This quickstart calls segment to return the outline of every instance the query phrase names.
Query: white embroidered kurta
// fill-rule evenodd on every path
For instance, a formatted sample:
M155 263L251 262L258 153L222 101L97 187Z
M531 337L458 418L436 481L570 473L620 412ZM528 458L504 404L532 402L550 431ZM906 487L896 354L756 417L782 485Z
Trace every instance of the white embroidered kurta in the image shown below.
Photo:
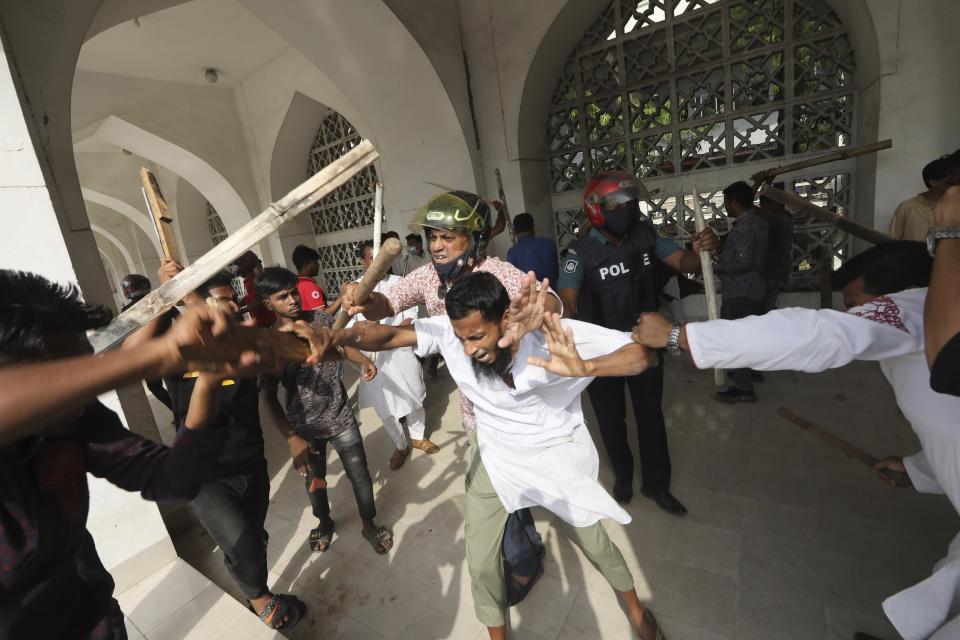
M416 320L418 356L442 353L451 376L464 396L472 402L477 420L477 440L483 464L504 507L509 512L537 505L546 508L576 527L588 526L605 517L627 524L631 518L597 482L599 462L598 453L584 422L580 395L593 378L569 378L557 376L527 364L527 356L534 355L549 358L542 333L530 333L522 339L512 370L515 388L511 389L499 376L478 374L455 334L447 316ZM629 334L566 319L564 325L573 328L576 345L582 357L587 359L610 353L629 343Z
M960 398L934 392L929 385L929 372L924 354L923 310L927 289L912 289L886 296L846 312L792 308L734 321L719 320L686 325L691 355L698 368L728 368L749 367L760 370L788 369L815 372L842 366L854 360L878 361L896 396L897 403L921 442L922 451L903 460L911 480L918 492L945 494L960 513ZM906 640L960 638L960 536L956 538L929 578L883 601L885 613Z
M361 408L373 407L382 421L392 417L398 420L421 408L425 397L425 390L422 368L412 348L407 347L378 353L366 353L375 363L378 368L378 374L374 379L359 386L359 401ZM417 308L413 307L394 316L380 320L382 324L398 326L405 320L415 320L418 316ZM376 286L375 291L387 295L395 284L401 279L397 276L388 275ZM357 314L348 327L355 321L364 319L363 314Z

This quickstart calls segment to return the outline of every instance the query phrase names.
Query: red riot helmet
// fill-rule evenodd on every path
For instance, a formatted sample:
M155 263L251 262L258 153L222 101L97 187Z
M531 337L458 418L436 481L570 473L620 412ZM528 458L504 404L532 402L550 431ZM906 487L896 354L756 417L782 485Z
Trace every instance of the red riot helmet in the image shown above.
M123 295L126 299L131 300L138 299L142 297L151 290L151 284L149 280L146 276L138 274L128 274L120 282Z
M623 171L610 171L596 174L590 180L585 188L583 201L586 215L592 224L599 228L604 226L606 222L603 210L612 210L634 200L638 201L644 197L644 191L633 174Z

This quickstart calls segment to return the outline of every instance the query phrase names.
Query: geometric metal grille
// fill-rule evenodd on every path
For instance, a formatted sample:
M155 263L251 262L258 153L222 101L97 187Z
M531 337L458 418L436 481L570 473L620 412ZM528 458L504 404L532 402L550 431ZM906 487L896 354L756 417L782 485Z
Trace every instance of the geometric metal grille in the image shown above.
M320 253L319 261L326 291L334 293L331 294L335 299L339 293L341 283L351 282L361 277L363 273L363 268L356 255L357 242L345 242L340 244L320 246L316 249Z
M374 224L374 196L378 179L375 167L371 164L309 209L314 235L318 237L335 232L368 226ZM360 143L362 139L358 131L338 112L333 111L321 122L307 162L307 175L311 176L345 154ZM363 269L355 253L356 243L350 242L326 246L318 240L320 274L328 292L339 292L341 283L351 281L361 276Z
M613 0L584 36L563 67L550 109L547 136L552 188L555 193L582 189L590 175L606 170L627 170L642 179L682 175L687 172L772 158L797 156L849 146L854 142L853 50L841 22L823 0Z
M831 268L837 268L850 254L851 240L848 235L816 219L794 215L793 270L787 285L791 290L813 290L819 288L819 264L822 259L831 260ZM648 202L640 201L640 210L651 219L659 233L673 240L682 247L689 244L689 238L695 230L692 195L663 194L659 193ZM786 181L781 187L819 206L825 207L843 216L849 216L852 193L852 173L843 173L797 177ZM721 238L730 231L730 219L724 215L722 190L699 193L700 205L706 222ZM577 229L587 220L582 208L556 210L555 219L558 245L562 253L573 243Z
M212 244L214 247L229 236L220 217L213 206L210 202L206 202L206 216L207 226Z
M327 195L309 210L315 235L320 235L374 224L374 196L377 179L376 169L370 165L333 192ZM361 142L362 138L353 126L339 113L332 112L321 123L308 158L307 171L308 178L339 158Z

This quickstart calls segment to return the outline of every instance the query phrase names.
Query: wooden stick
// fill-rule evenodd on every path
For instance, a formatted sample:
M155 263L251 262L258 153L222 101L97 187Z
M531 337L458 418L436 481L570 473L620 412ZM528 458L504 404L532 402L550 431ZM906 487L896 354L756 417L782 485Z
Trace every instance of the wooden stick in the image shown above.
M840 230L867 241L876 244L891 241L892 238L880 232L862 225L814 204L796 195L765 184L759 191L759 195L777 202L788 208L831 225Z
M705 289L705 294L707 305L708 319L713 320L719 318L719 310L712 261L712 252L708 251L699 252ZM698 234L706 229L706 225L701 206L698 192L694 188L693 195L695 228ZM725 383L723 370L718 368L714 370L714 381L716 386L721 386Z
M760 171L752 176L755 194L763 183L769 184L778 175L835 161L842 160L878 152L892 147L892 140L887 139L875 143L833 151L810 158Z
M395 259L401 253L401 243L395 238L389 238L381 247L380 251L362 278L354 293L354 305L360 305L364 303L376 286L384 277ZM346 326L350 319L345 309L341 309L333 325L333 329L341 329Z
M377 182L375 190L374 208L375 212L373 235L373 247L372 258L376 257L380 249L382 230L383 208L383 183Z
M862 449L795 413L786 407L780 406L777 413L783 418L792 423L831 446L841 451L844 455L865 465L872 469L880 460ZM908 475L902 472L887 469L878 472L884 479L898 487L912 486Z
M172 226L173 219L169 208L161 192L155 176L147 168L141 167L139 172L144 196L150 214L158 234L163 252L165 257L175 260L177 259L177 241Z
M129 335L164 312L262 239L333 191L377 159L378 153L369 141L363 141L346 154L329 165L284 196L173 278L145 296L128 310L122 313L108 326L90 336L90 341L96 351L101 352L118 345Z

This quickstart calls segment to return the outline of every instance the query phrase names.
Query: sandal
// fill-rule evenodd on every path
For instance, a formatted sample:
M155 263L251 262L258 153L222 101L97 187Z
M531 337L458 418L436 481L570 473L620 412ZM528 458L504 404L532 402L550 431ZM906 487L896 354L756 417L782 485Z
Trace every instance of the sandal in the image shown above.
M262 622L272 630L290 631L296 627L306 610L305 604L298 598L289 594L274 594L262 611L258 615L248 601L248 608L255 613Z
M335 528L332 520L329 529L324 531L318 526L310 531L308 539L308 543L310 547L314 552L323 553L329 548L332 542L332 538Z
M364 538L368 541L376 552L381 555L385 554L393 547L393 534L383 525L377 527L373 533L368 536L364 533Z
M426 437L422 439L411 439L410 443L412 447L416 448L423 451L428 454L434 454L440 451L438 446Z

